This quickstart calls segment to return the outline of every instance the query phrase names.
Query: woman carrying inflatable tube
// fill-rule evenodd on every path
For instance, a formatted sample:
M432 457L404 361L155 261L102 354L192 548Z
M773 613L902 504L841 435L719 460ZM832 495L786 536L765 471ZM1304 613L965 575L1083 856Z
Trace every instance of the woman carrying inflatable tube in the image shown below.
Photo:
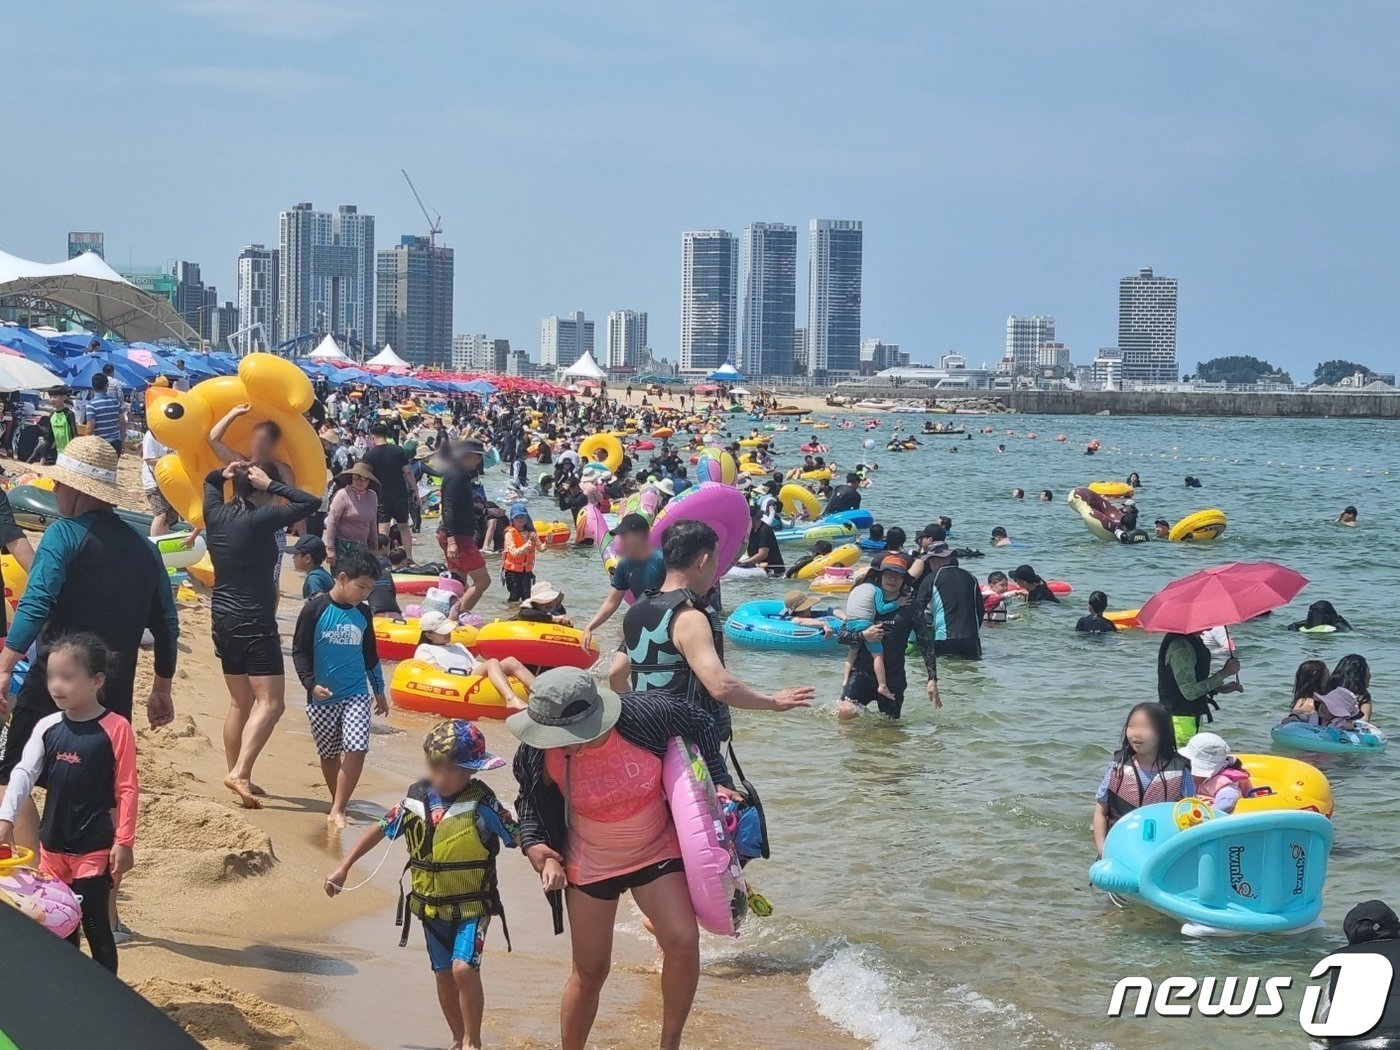
M699 937L692 886L688 883L676 822L662 792L663 762L674 736L695 742L717 791L733 798L733 782L724 766L712 722L694 708L644 693L615 693L575 669L555 669L537 677L527 710L507 718L507 727L522 742L514 759L521 844L552 904L561 890L568 910L573 966L561 1003L561 1045L568 1050L581 1050L587 1043L611 961L619 897L627 891L648 920L663 954L661 1047L679 1047L699 976ZM617 769L628 771L619 784Z

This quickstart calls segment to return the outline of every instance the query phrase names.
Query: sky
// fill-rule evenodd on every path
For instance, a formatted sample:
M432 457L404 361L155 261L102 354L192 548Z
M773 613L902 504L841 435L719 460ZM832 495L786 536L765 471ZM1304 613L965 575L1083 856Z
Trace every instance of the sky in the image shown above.
M278 212L304 200L327 210L349 202L374 215L381 248L427 227L399 170L406 167L456 253L455 330L507 338L537 354L541 317L581 309L601 323L610 309L647 310L653 350L674 360L679 339L681 232L778 220L799 226L799 325L805 323L806 222L815 217L864 220L863 335L897 343L922 362L956 349L975 364L1001 357L1007 314L1052 314L1077 363L1116 342L1117 280L1145 265L1180 279L1178 348L1184 371L1218 354L1256 354L1305 378L1318 361L1341 356L1391 371L1399 360L1394 313L1400 277L1400 62L1400 4L1180 0L1152 5L1077 0L977 3L708 2L703 4L324 0L58 0L7 9L0 250L46 262L64 257L68 230L103 230L112 265L156 266L189 259L231 300L238 249L250 242L276 243Z

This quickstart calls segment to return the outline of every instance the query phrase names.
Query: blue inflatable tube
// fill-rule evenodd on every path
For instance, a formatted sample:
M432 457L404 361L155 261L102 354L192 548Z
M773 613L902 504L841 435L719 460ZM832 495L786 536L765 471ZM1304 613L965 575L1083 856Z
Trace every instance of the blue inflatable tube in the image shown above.
M1279 747L1295 751L1336 754L1374 754L1384 751L1388 742L1386 735L1370 723L1357 719L1355 731L1342 730L1335 727L1323 727L1300 721L1286 721L1272 728L1271 737Z
M888 548L885 539L872 539L867 537L863 537L857 542L860 549L864 551L877 552L883 552Z
M757 600L743 603L731 615L726 622L724 630L726 639L739 646L763 649L795 651L814 651L836 647L835 635L827 636L820 629L795 623L780 616L785 607L781 601ZM840 622L834 618L826 618L834 630Z
M859 509L837 512L820 518L810 524L844 525L849 523L861 531L868 530L874 523L874 515L870 510Z

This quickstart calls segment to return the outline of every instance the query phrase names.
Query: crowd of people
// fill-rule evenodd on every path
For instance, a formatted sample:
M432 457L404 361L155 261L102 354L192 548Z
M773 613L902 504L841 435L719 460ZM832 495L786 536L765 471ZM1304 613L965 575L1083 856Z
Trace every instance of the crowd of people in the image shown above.
M574 668L534 668L515 658L483 660L452 639L459 618L472 615L495 582L486 557L500 553L501 601L526 621L570 624L560 592L534 574L543 543L526 499L551 499L568 516L575 544L599 543L581 525L589 509L616 511L640 491L659 509L694 485L689 453L707 445L698 425L670 438L584 452L592 437L627 428L641 436L684 427L681 408L551 393L446 398L425 412L395 394L322 388L310 417L325 447L328 484L298 488L275 423L259 423L245 449L226 443L231 424L257 406L240 406L212 427L207 442L222 465L203 478L202 531L214 570L210 633L230 698L223 731L227 788L250 810L263 804L254 766L286 711L279 586L284 553L304 576L290 651L329 800L327 821L343 829L369 751L371 718L389 711L373 616L395 606L394 573L447 574L461 585L449 613L424 612L415 658L439 668L486 676L506 698L524 686L505 725L516 738L514 812L477 775L503 766L474 724L454 719L435 726L424 741L425 773L324 879L329 896L344 891L353 868L380 840L404 838L410 857L409 913L419 918L444 1018L458 1048L479 1046L484 1008L480 971L488 926L504 921L496 859L501 848L520 848L547 896L567 913L573 964L561 1004L561 1045L585 1047L608 974L619 898L631 892L663 954L660 1046L679 1047L699 976L699 937L673 821L659 789L662 755L677 734L696 743L722 799L755 802L734 754L734 710L787 713L813 704L812 685L760 690L725 665L719 533L707 522L681 517L652 544L649 514L621 512L607 534L617 556L602 601L578 627L583 649L622 609L621 644L597 678ZM31 574L0 654L0 715L10 716L0 757L0 840L37 845L45 868L83 894L83 930L95 958L115 971L121 927L112 890L131 863L137 801L132 717L137 653L147 630L155 650L147 719L155 728L171 722L179 624L166 571L156 550L114 513L125 497L116 475L129 415L122 406L112 438L99 375L81 421L56 403L33 458L49 466L61 515L32 550L0 500L0 539ZM836 609L797 589L786 594L781 615L833 634L846 653L836 716L847 721L869 708L898 719L911 685L941 708L938 659L980 660L983 632L1061 596L1029 563L979 579L967 566L982 553L950 545L951 520L936 517L913 534L892 523L869 530L870 561ZM1229 653L1217 670L1209 637L1167 634L1158 653L1158 702L1135 705L1097 796L1092 827L1099 847L1112 823L1139 805L1204 794L1226 813L1250 782L1220 735L1202 731L1240 667ZM833 550L824 540L789 567L776 534L794 519L782 493L795 480L808 486L820 516L860 510L878 465L844 471L815 451L794 471L780 471L750 435L749 443L708 439L745 469L737 481L752 509L739 565L782 579ZM1358 654L1333 667L1300 666L1292 716L1320 720L1370 718L1370 669ZM178 527L178 513L161 492L154 467L167 451L148 433L139 445L153 536ZM1093 591L1077 631L1113 633L1105 593ZM1351 629L1325 601L1295 629ZM498 463L508 481L503 501L488 493L485 472ZM28 795L42 781L50 785L42 822ZM29 665L12 703L9 685L22 659ZM1015 545L1000 525L991 546ZM420 536L433 526L436 552Z

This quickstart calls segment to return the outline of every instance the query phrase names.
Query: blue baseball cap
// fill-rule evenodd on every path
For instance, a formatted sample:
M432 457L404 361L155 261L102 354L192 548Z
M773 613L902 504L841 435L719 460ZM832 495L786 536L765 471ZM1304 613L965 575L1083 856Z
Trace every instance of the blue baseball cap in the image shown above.
M517 517L529 517L529 513L526 504L518 502L511 505L509 509L509 516L512 520Z

